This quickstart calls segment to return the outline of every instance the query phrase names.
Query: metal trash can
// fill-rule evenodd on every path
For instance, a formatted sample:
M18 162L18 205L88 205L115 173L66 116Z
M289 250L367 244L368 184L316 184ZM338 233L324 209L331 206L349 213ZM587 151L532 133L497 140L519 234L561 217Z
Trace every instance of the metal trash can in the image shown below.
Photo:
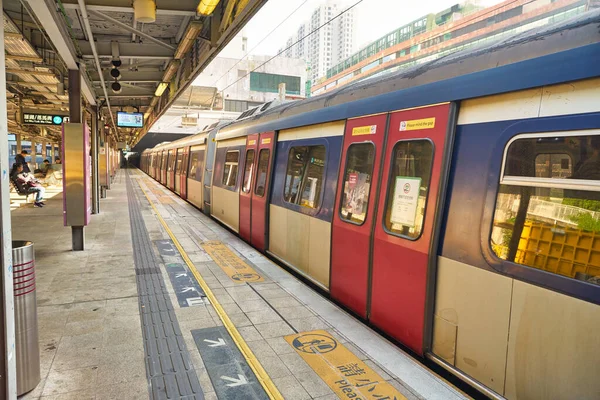
M40 355L39 351L35 275L35 262L33 242L27 241L12 241L13 274L14 294L15 328L17 383L17 394L21 395L34 389L40 381Z

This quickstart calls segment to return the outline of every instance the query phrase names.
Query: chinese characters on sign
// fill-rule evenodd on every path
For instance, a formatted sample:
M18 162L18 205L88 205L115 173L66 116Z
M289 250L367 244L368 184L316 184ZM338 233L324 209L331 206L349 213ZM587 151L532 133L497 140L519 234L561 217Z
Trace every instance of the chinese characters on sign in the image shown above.
M367 400L403 400L407 399L401 393L349 350L326 331L320 330L318 331L306 332L285 336L285 339L308 364L314 371L318 372L321 377L340 399Z
M31 113L23 113L23 124L46 125L60 125L64 122L65 123L69 123L69 117L58 115L49 114Z

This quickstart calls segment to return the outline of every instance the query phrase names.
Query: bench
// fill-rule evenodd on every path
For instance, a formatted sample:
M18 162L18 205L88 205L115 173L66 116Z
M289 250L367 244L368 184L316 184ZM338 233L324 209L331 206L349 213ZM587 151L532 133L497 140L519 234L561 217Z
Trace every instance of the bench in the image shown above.
M10 183L11 186L18 195L25 196L26 200L26 203L29 203L29 196L33 194L34 196L35 194L36 193L32 193L20 191L18 186L11 178L10 181L9 179Z

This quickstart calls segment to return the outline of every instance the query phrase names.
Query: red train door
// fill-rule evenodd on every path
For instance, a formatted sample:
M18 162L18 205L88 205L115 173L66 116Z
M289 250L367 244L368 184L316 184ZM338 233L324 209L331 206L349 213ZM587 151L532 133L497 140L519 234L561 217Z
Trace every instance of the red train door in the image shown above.
M349 119L346 124L337 192L337 197L334 211L332 235L331 274L330 292L333 298L345 305L364 318L367 314L367 301L369 272L371 257L371 242L376 196L378 192L379 174L386 128L387 114Z
M254 189L252 195L251 232L251 244L260 251L266 250L266 246L268 203L269 188L275 140L275 132L260 133L258 148L256 175Z
M240 192L239 209L239 234L241 238L248 242L251 240L251 225L252 203L252 184L256 167L256 158L259 136L258 134L255 134L247 136L247 143L244 158L244 170L242 184Z
M426 306L429 253L433 238L435 215L451 104L438 105L400 111L390 114L379 201L373 243L372 280L370 296L370 321L377 326L419 354L423 354L423 346Z
M183 200L187 199L187 177L188 173L189 153L190 147L183 147L183 155L182 164L180 167L180 172L181 170L180 177L181 181L180 182L180 195Z

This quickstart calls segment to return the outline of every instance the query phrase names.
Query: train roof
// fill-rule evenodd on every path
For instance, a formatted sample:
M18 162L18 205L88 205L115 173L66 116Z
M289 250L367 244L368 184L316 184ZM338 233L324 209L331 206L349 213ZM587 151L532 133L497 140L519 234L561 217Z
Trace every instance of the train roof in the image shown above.
M212 131L218 129L231 123L228 119L227 121L220 121L207 126L205 128L202 132L192 135L170 142L163 142L152 148L143 151L152 151L150 152L158 151L171 150L169 149L205 144L207 138Z
M503 93L599 76L600 72L596 67L600 61L600 10L594 10L562 22L539 27L486 44L449 54L432 61L406 68L398 72L354 82L325 94L271 108L259 115L234 122L219 131L218 138L223 139L326 122L426 105Z

